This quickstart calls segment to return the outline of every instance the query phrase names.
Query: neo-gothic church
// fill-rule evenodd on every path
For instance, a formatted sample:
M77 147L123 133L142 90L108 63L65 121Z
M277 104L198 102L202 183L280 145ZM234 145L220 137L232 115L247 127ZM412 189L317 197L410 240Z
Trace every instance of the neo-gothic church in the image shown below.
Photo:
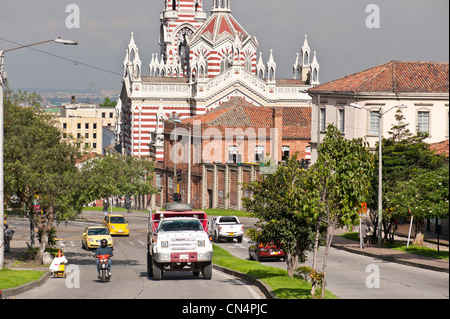
M270 51L267 61L263 62L263 55L258 50L259 45L256 37L248 33L245 29L232 15L231 0L214 0L210 16L203 9L203 0L164 0L164 8L160 15L161 26L159 36L160 52L153 54L148 66L149 70L148 76L144 76L138 48L132 33L123 64L123 84L117 110L118 122L116 136L121 145L123 154L134 156L150 156L157 161L163 161L164 148L162 136L164 121L174 114L181 119L206 113L235 97L239 97L256 106L276 107L291 106L310 106L311 99L305 91L311 87L319 84L319 66L315 52L311 53L306 36L301 51L297 54L293 67L293 79L280 79L276 78L277 66L275 58L276 52Z

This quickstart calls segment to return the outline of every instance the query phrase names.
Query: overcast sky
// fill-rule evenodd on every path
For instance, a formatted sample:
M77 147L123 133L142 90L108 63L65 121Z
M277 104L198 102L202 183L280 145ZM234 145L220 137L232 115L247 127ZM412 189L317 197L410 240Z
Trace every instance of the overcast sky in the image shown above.
M264 61L268 59L270 50L273 49L278 78L292 78L292 68L306 33L312 51L316 51L320 67L320 82L324 83L347 75L350 55L349 69L352 74L392 60L427 61L449 61L449 0L231 0L232 14L249 33L257 37ZM52 43L40 45L34 48L69 59L69 61L28 49L23 49L5 53L5 68L12 88L56 89L67 89L120 90L122 66L131 32L133 32L143 66L143 75L148 75L148 66L152 53L159 53L158 37L160 24L159 15L163 8L164 0L4 0L0 0L0 50L5 50L18 46L2 39L27 44L59 37L79 40L79 46L65 46ZM66 8L70 3L79 6L81 16L79 28L67 29L66 18L71 14L66 12ZM370 18L377 12L365 12L372 3L379 7L379 27L368 28L366 21L377 23ZM209 15L212 0L203 0ZM78 61L104 70L100 70L71 62Z

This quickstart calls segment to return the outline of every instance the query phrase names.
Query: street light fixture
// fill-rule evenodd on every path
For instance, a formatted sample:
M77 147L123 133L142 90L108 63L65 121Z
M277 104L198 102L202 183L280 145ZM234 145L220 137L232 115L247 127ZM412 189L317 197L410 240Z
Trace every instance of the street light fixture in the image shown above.
M18 47L6 50L0 50L0 271L4 266L4 246L3 244L4 232L4 167L3 154L4 156L4 127L3 106L4 86L6 78L6 72L4 72L4 53L49 42L53 42L61 44L70 45L77 45L79 41L73 40L69 40L61 39L59 36L58 38L20 46Z
M395 108L401 109L405 109L409 106L403 105L398 105L391 108L384 112L383 113L381 107L378 112L371 111L355 103L351 103L348 105L357 109L364 109L374 115L378 116L379 120L378 126L379 130L378 132L379 138L379 162L378 192L378 223L377 227L378 247L381 247L382 243L382 141L381 122L382 116L390 111Z

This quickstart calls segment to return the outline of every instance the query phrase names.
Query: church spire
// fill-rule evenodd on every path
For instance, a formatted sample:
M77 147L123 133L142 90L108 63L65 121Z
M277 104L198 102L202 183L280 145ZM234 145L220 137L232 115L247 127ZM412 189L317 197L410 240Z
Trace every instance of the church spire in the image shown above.
M212 12L231 12L231 0L213 0L213 5Z

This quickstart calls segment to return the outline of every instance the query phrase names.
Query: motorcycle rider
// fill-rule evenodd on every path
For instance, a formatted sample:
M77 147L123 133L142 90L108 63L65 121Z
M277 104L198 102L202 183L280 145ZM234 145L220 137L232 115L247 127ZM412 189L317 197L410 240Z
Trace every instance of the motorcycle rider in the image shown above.
M113 250L112 248L107 246L107 241L106 239L102 239L101 241L101 245L96 249L94 257L97 258L98 254L99 255L108 255L111 257L113 256ZM111 258L109 258L108 257L109 275L111 275ZM97 268L100 276L99 262L98 258L97 261Z

